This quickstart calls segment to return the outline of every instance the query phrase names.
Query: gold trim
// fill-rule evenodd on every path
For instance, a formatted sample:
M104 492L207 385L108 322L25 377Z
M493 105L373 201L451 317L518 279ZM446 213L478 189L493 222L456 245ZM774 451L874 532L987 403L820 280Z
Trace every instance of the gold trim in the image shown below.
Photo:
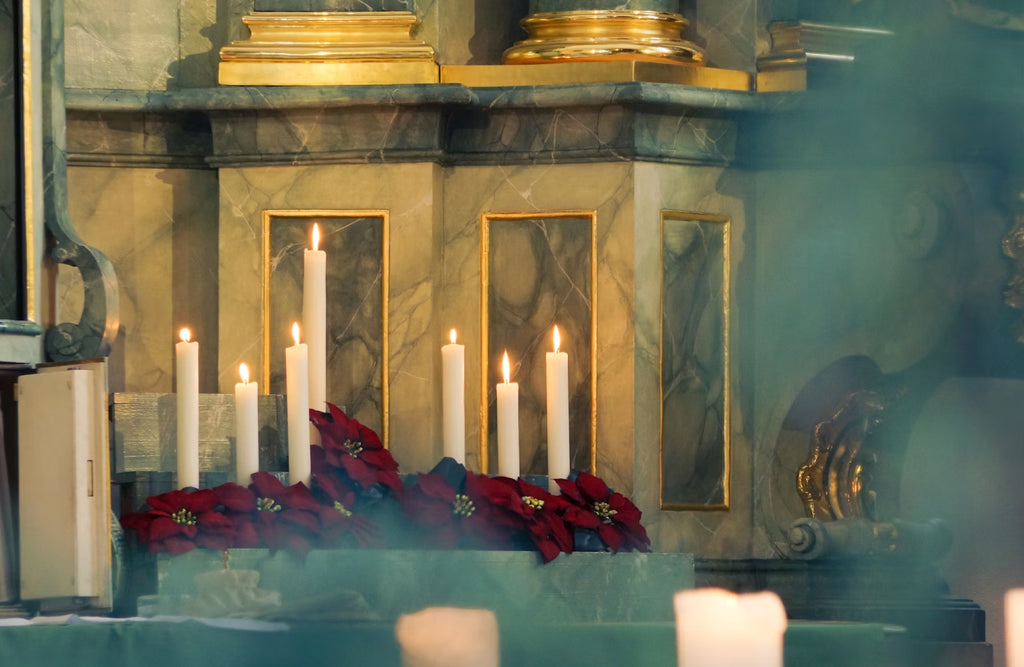
M660 248L661 284L659 298L659 337L658 360L659 404L659 470L658 484L660 509L674 511L728 511L731 506L731 480L732 434L731 411L732 386L730 352L731 330L731 282L732 272L731 244L732 220L727 216L662 209L660 225ZM666 503L663 496L664 458L664 388L663 367L664 345L664 235L666 219L688 221L723 223L723 296L722 300L723 324L723 385L724 389L723 412L724 465L723 476L723 503L716 505L696 505L677 503Z
M751 74L741 71L678 63L671 64L652 62L619 60L603 62L580 61L547 63L541 66L534 64L482 65L442 65L440 69L440 82L461 84L470 87L495 87L640 82L696 86L723 90L750 91L753 84Z
M590 473L597 475L597 329L598 325L597 294L597 210L567 210L554 211L499 213L482 213L480 235L480 264L481 287L480 294L481 340L480 427L479 450L481 472L487 474L489 465L488 434L489 343L489 281L490 225L493 220L517 220L583 218L589 219L591 238L591 273L590 370L591 374L590 391Z
M381 384L382 431L381 435L383 446L389 449L390 421L389 307L390 275L390 232L389 209L263 209L261 219L261 270L260 274L261 296L262 350L261 372L262 393L269 393L270 371L270 227L272 218L379 218L382 225L381 289L382 295Z
M689 22L680 14L646 10L575 10L532 14L521 22L529 37L503 52L504 64L521 64L544 63L563 60L588 61L641 60L650 62L703 64L704 51L694 43L682 39L680 35Z
M24 254L25 274L25 316L28 321L38 322L38 316L36 298L37 294L36 239L35 231L37 211L35 209L35 153L33 105L33 64L34 52L32 36L32 24L34 19L33 0L22 0L22 116L23 154L22 158L23 172L22 182L25 250Z
M226 85L351 85L417 83L437 83L439 78L433 47L420 40L413 39L411 33L419 20L409 11L384 11L380 12L257 12L242 18L251 33L249 39L233 42L220 50L219 83Z

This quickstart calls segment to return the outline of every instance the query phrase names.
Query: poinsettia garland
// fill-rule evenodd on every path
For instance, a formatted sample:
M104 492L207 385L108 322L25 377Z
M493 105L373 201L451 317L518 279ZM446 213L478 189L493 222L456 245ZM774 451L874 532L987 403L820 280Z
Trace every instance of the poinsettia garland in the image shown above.
M211 489L173 491L148 498L146 511L127 514L121 520L151 552L184 553L198 547L217 549L259 547L305 554L314 547L354 546L363 547L411 546L441 548L536 549L545 563L573 550L649 551L650 541L640 521L642 513L628 498L611 490L602 480L585 472L556 482L562 491L559 496L523 480L477 474L446 457L431 472L410 476L403 485L397 464L376 433L331 404L327 413L310 410L310 418L321 434L322 447L311 446L312 483L286 486L270 472L256 472L247 487L230 482Z

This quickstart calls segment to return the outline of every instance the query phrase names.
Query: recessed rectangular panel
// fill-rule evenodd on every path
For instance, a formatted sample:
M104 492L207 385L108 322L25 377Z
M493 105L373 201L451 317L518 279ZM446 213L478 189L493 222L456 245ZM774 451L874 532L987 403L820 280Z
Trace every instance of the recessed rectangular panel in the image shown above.
M553 326L559 326L562 350L568 353L569 369L570 463L573 470L593 471L596 430L596 378L594 353L596 347L595 214L591 212L560 212L554 213L490 214L482 217L482 382L486 403L480 415L486 437L481 439L481 463L486 472L489 461L497 461L495 387L502 379L501 359L507 349L512 367L511 380L519 383L520 466L522 475L547 475L547 425L546 420L545 353L553 351Z
M727 509L729 505L730 437L729 316L730 302L729 221L721 217L665 211L662 217L662 244L661 419L661 506L665 509Z
M385 211L265 211L263 248L264 292L264 354L263 391L285 393L285 347L292 345L291 325L302 320L303 251L311 246L311 229L318 222L321 232L320 249L325 251L327 266L327 401L344 407L348 414L378 432L387 444L387 300L388 278L387 249L388 217Z
M15 0L0 0L0 320L24 319L20 303L22 276L21 244L25 241L20 222L25 214L21 204L21 165L20 96L21 75L20 58L21 33L15 10Z

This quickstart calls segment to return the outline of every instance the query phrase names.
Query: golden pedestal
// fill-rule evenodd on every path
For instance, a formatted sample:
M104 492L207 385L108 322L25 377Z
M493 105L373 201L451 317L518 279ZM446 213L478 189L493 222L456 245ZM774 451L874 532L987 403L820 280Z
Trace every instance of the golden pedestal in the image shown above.
M681 32L689 24L681 14L642 10L578 10L532 14L522 21L522 25L529 35L528 39L517 43L503 54L503 62L508 65L545 63L565 61L613 61L617 60L698 64L704 64L704 53L700 47L681 38Z
M413 38L410 34L418 19L410 12L394 11L390 12L258 12L242 18L252 33L248 40L234 42L220 50L219 83L227 85L350 85L437 83L439 78L433 47Z

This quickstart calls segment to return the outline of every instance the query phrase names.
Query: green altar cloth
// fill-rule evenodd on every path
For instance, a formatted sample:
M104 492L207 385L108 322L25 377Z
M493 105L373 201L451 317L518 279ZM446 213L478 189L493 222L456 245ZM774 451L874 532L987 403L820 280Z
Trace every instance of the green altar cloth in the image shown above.
M151 667L207 666L214 667L342 667L353 666L400 667L400 658L392 624L292 624L288 630L264 632L211 627L194 621L176 622L138 622L10 627L0 628L0 666L109 667L116 665ZM676 666L675 633L672 623L614 623L501 627L501 662L504 667L601 667L640 666ZM886 631L883 626L868 624L800 624L791 624L785 636L785 667L875 667L886 663Z

